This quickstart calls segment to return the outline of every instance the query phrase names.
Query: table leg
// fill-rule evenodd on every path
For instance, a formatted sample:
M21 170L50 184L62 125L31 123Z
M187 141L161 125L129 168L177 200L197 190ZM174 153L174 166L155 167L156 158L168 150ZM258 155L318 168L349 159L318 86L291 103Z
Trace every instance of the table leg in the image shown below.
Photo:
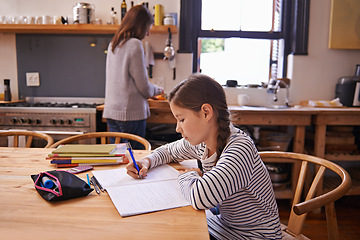
M303 153L304 152L305 134L305 126L296 126L295 128L294 141L293 148L293 152L299 153Z
M326 125L316 125L315 129L314 144L314 155L318 157L323 158L325 157L325 153L326 135ZM318 193L317 195L321 194L323 190L323 181L320 181L319 184L318 189ZM313 210L313 213L319 213L321 212L321 208ZM315 167L315 175L319 168L319 167Z
M314 155L318 157L323 158L325 157L325 150L326 132L326 125L316 125L315 129L314 146Z

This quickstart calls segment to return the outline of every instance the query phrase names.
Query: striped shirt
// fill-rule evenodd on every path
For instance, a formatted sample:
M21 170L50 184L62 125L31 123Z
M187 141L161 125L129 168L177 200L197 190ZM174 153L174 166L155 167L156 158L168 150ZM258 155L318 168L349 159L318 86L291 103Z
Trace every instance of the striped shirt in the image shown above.
M179 140L165 145L156 149L148 157L151 162L151 168L164 164L172 162L193 159L201 160L203 167L204 174L201 178L196 171L190 171L180 175L178 178L181 190L184 196L195 209L206 209L207 221L210 234L218 239L281 239L281 232L278 211L270 177L251 138L244 132L231 126L231 134L225 147L215 166L216 158L216 153L208 158L206 144L201 144L194 146L184 139ZM215 215L207 209L218 207L219 214Z

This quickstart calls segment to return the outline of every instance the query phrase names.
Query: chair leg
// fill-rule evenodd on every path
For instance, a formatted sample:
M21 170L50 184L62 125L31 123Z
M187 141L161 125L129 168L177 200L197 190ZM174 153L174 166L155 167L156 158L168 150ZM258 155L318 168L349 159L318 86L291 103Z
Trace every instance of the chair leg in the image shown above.
M325 206L326 219L327 223L328 237L329 240L339 240L338 224L337 223L336 213L335 209L334 202L332 202Z
M27 140L26 141L25 147L28 148L30 148L33 140L33 136L28 136Z
M13 145L14 147L18 147L19 143L19 136L13 136Z

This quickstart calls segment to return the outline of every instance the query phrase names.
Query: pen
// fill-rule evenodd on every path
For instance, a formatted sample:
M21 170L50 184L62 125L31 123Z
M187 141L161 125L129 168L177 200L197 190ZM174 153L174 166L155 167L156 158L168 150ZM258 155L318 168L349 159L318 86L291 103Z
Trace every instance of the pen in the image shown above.
M87 173L87 177L88 185L91 186L90 180L89 179L89 175Z
M99 187L102 192L104 192L104 189L95 177L94 175L91 179L92 181L93 179L93 183L94 183Z
M140 173L140 170L136 162L132 151L131 145L128 141L127 143L127 147L131 157L134 165L136 169L138 172L139 178L141 178L139 171Z

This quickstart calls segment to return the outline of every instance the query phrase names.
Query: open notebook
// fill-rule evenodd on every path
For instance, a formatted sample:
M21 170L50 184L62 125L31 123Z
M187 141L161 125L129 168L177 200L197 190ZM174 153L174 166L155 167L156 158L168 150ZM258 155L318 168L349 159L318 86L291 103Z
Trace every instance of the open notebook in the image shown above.
M143 179L135 179L127 175L125 167L111 170L92 171L93 174L108 193L116 208L122 217L146 213L185 206L190 205L183 197L177 179L178 171L167 165L163 165L150 170L147 177Z

